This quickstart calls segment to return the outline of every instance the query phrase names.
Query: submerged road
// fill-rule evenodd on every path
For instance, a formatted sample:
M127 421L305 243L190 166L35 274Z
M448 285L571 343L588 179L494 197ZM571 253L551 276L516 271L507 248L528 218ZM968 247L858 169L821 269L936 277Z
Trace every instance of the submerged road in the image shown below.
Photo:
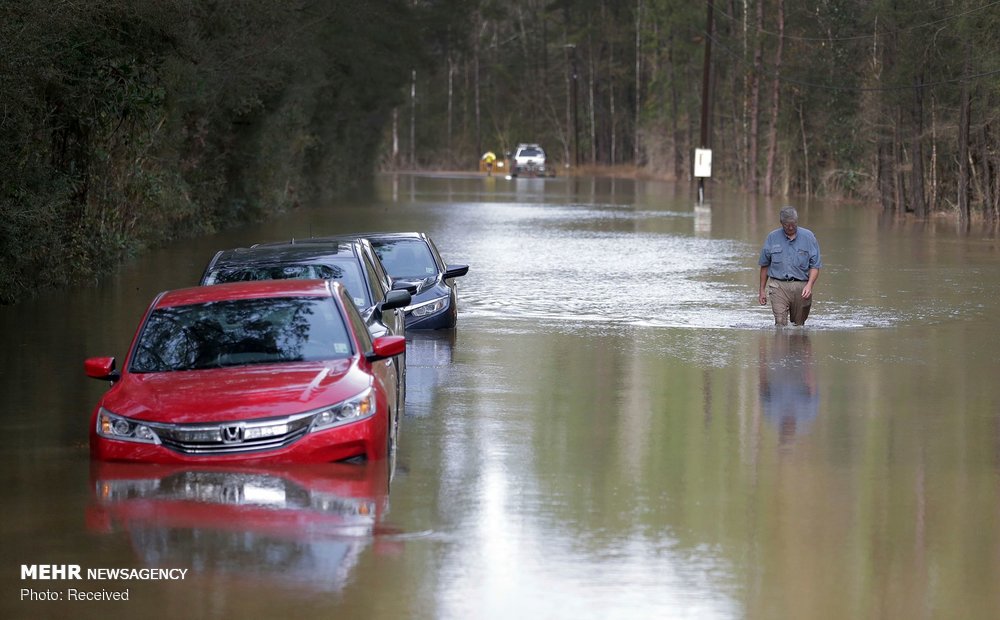
M5 481L1 613L4 618L123 613L136 617L574 618L988 618L1000 616L1000 381L1000 269L1000 242L991 235L960 235L947 223L885 223L874 210L837 203L797 204L801 224L818 234L824 263L807 329L775 331L769 309L757 305L757 253L781 206L722 194L696 209L686 189L652 182L574 178L534 179L402 175L380 179L378 195L368 200L295 211L281 220L183 242L145 255L106 280L1 309L4 404L0 450ZM123 355L142 310L159 290L192 285L215 250L262 241L365 230L425 230L433 236L447 261L472 265L460 284L457 330L409 336L407 404L391 489L380 465L222 472L90 464L86 445L89 412L105 386L83 376L82 359L94 355ZM183 580L23 580L20 565L76 565L87 569L184 569ZM65 590L128 592L128 600L66 601ZM35 600L18 595L23 589L63 592L60 600Z

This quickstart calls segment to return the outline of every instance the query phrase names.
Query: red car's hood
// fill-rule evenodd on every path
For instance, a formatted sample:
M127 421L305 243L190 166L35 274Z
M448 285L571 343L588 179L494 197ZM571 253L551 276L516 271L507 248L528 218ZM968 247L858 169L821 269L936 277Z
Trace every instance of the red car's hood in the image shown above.
M135 374L127 373L105 396L100 404L113 413L150 422L181 423L210 423L282 416L308 411L336 403L356 395L370 385L369 376L360 370L348 359L201 370Z

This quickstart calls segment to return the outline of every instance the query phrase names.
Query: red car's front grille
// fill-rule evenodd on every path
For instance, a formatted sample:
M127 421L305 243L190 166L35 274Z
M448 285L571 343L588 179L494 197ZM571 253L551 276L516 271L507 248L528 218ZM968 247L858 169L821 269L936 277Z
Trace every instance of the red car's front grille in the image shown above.
M270 450L284 447L298 440L307 433L312 420L312 416L269 421L265 423L225 423L213 426L199 425L157 425L153 427L163 446L181 453L191 455L209 455L232 454ZM272 434L262 437L246 438L249 430L263 427L272 428L276 426L286 426L286 432Z

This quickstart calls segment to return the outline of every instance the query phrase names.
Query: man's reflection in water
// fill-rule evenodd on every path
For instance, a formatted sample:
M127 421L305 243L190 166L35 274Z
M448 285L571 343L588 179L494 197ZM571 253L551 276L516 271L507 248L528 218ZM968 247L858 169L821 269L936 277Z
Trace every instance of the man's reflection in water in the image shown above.
M761 336L759 356L759 377L761 405L766 418L779 429L779 443L784 444L790 441L798 434L803 434L817 415L819 402L812 345L808 333L797 330L780 330Z

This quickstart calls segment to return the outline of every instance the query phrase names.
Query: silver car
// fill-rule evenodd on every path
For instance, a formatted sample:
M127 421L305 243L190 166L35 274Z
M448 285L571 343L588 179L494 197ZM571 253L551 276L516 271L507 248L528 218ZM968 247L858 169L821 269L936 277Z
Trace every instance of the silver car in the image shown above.
M537 144L522 143L518 145L514 153L512 166L511 175L516 177L520 175L529 176L547 176L546 157L544 150Z

